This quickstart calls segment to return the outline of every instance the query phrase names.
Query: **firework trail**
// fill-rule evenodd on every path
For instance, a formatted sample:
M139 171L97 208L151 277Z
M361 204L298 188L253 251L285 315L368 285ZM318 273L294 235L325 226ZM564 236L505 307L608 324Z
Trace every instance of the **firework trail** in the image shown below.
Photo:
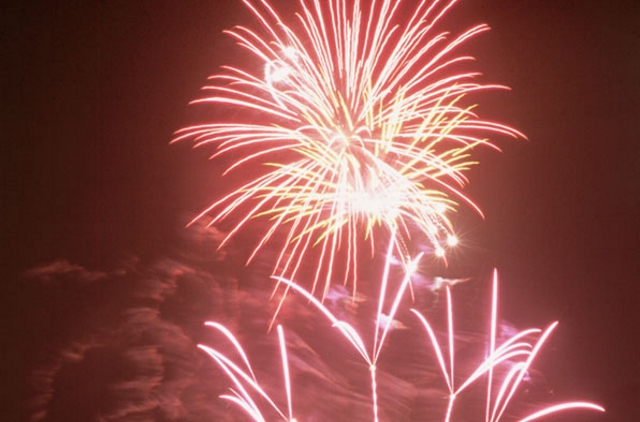
M544 330L534 328L516 332L499 344L497 339L498 301L498 277L494 271L488 340L490 345L485 357L479 361L473 370L461 377L455 363L455 335L453 325L453 304L451 291L447 286L447 316L446 347L441 344L433 327L419 311L412 310L429 337L428 346L433 350L448 392L447 403L441 420L448 422L452 420L458 398L468 392L471 386L484 382L486 387L484 422L497 422L503 419L506 411L541 349L557 326L556 321ZM232 394L223 394L222 398L235 404L249 415L252 421L264 421L269 420L265 415L268 409L275 411L281 420L296 422L292 405L292 396L296 390L290 381L286 347L282 326L278 326L278 332L281 355L287 411L281 409L261 385L242 346L229 330L216 322L207 322L208 326L222 333L233 346L239 361L234 361L218 350L204 345L199 346L217 363L233 383ZM363 359L371 373L371 398L373 409L373 421L378 422L380 418L378 406L376 368L384 340L389 332L389 324L376 325L372 351L369 352L362 335L351 323L337 318L332 312L304 288L287 280L283 280L298 294L302 295L314 307L321 312L348 341ZM605 411L600 405L584 401L567 401L544 407L516 420L523 422L537 420L551 414L569 410L588 410ZM399 300L406 292L402 286L396 293L390 308L390 319L395 314ZM379 323L385 297L381 295L377 317ZM477 420L483 419L481 415L474 415ZM381 284L386 282L386 273Z
M427 238L433 254L445 260L446 249L457 242L449 217L461 201L480 211L461 191L466 182L464 171L475 163L469 153L480 144L495 148L487 138L494 135L524 137L513 128L478 117L469 97L476 93L506 87L477 82L478 72L462 69L473 59L458 51L463 44L489 28L481 24L455 36L435 28L456 1L422 1L417 4L394 0L366 1L354 0L300 1L300 11L290 24L265 0L243 1L257 21L257 28L238 26L226 32L253 58L253 69L225 66L203 89L203 97L192 102L238 111L231 120L189 126L177 132L175 140L193 139L198 146L212 144L219 148L214 157L227 154L241 156L225 171L262 168L262 172L211 205L196 218L212 214L211 225L230 221L229 239L256 217L267 223L249 261L269 242L280 251L274 266L274 275L294 280L305 265L311 269L312 293L320 284L323 297L332 281L351 282L354 293L363 256L371 256L378 245L396 236L394 255L406 262L412 254L409 240L412 235Z

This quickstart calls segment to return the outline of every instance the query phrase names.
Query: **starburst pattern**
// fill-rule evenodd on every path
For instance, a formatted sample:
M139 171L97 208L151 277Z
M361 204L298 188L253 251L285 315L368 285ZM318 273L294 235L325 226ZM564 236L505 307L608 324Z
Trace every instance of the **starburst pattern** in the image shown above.
M409 238L423 235L431 245L431 252L443 259L456 238L448 215L463 201L481 212L461 190L467 181L463 172L475 163L469 153L478 145L494 147L487 137L493 135L524 136L510 127L478 117L469 97L478 92L506 87L476 82L479 73L462 69L473 59L459 52L462 45L489 27L478 25L456 36L435 30L442 18L456 1L420 1L415 6L403 1L382 0L370 2L337 0L317 1L302 0L292 26L265 0L243 1L258 22L257 28L238 26L226 32L253 57L254 69L226 66L220 74L214 75L196 104L211 103L221 108L240 110L232 120L190 126L178 132L175 140L194 139L197 145L214 144L219 148L215 156L234 153L241 155L225 172L262 166L263 171L208 207L198 218L212 214L211 224L234 220L229 239L256 217L268 222L251 257L272 241L280 251L273 273L294 280L304 263L313 268L312 293L320 282L324 297L332 281L352 282L355 292L361 256L371 255L381 241L397 235L396 255L403 259L410 255Z

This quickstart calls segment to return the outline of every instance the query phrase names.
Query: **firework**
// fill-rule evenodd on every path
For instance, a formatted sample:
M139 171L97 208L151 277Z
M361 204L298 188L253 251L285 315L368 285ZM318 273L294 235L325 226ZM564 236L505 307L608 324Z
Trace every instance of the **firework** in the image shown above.
M275 315L284 304L285 293L294 292L322 314L359 354L368 369L373 420L380 421L378 366L383 347L393 328L411 329L395 319L411 285L421 257L412 245L430 245L422 250L446 261L447 251L458 242L449 217L462 202L481 212L462 190L467 181L465 173L475 162L471 152L478 146L496 148L490 139L495 136L525 137L514 128L479 117L471 97L480 92L506 87L478 82L479 73L466 69L472 60L461 49L467 41L489 29L481 24L455 35L440 31L441 21L457 0L416 1L410 7L401 0L299 0L299 11L291 20L280 13L266 0L242 0L257 22L254 28L239 26L226 32L252 57L250 67L225 66L211 81L195 104L211 104L229 115L219 121L194 125L177 132L175 142L191 138L197 146L216 145L216 156L238 157L224 172L243 171L241 184L206 208L196 219L209 215L211 225L229 223L231 228L220 247L254 220L262 221L262 230L248 261L268 245L275 245L278 254L273 265L273 279L285 290ZM539 351L555 328L555 322L545 330L532 329L520 332L497 345L497 274L494 281L488 352L473 371L463 375L455 364L452 287L469 279L434 277L428 288L435 293L444 287L447 297L447 344L444 348L426 317L413 311L428 338L447 391L447 403L441 419L450 422L459 397L472 386L486 380L485 422L500 421ZM267 421L264 410L283 420L294 421L292 399L297 387L291 384L284 330L277 325L287 408L277 404L261 386L239 341L222 324L207 324L223 334L232 345L238 363L213 347L199 346L213 358L233 383L232 393L221 396L239 406L255 421ZM369 336L363 336L352 321L336 316L323 302L333 281L351 282L353 304L356 300L356 283L363 271L363 257L369 257L369 263L381 262L382 276L375 290L378 300ZM562 410L579 408L603 410L600 406L586 402L565 402L532 413L520 421L531 421ZM377 261L381 245L387 245L383 260ZM391 264L400 265L403 274L392 273ZM309 280L308 287L298 284L297 280Z
M276 276L294 280L304 264L312 269L311 293L321 284L323 298L333 280L351 283L355 293L362 256L372 256L381 237L385 243L394 235L395 255L405 262L411 254L410 237L425 237L433 254L445 260L446 249L457 242L449 217L461 201L480 211L460 189L466 184L465 171L475 163L469 153L479 145L494 147L487 137L495 135L522 137L519 132L507 126L478 117L470 95L506 87L476 82L479 73L463 69L473 58L460 53L460 46L489 28L481 24L454 36L436 29L445 14L456 1L420 1L415 7L396 0L365 1L355 0L300 1L300 10L290 24L265 0L243 1L258 22L255 29L239 26L227 32L252 58L252 68L225 66L204 89L204 96L192 103L210 103L222 109L238 110L230 120L189 126L176 134L175 141L192 139L199 145L213 144L219 148L214 157L232 153L240 157L225 170L250 169L251 178L204 210L197 218L212 215L211 223L232 222L227 241L252 220L260 217L266 225L249 261L266 245L272 242L280 252L273 269Z
M453 327L453 304L451 290L447 286L447 346L443 347L438 340L438 335L424 316L416 310L412 310L427 333L430 347L434 352L448 391L448 403L441 420L450 422L457 398L469 390L470 385L485 381L487 386L485 422L497 422L503 419L506 410L539 352L557 325L553 322L546 330L530 329L516 333L501 344L497 344L497 320L498 284L497 273L494 273L489 330L489 349L485 358L477 364L475 370L461 378L455 371L455 335ZM256 421L266 421L265 416L254 398L259 397L285 420L295 422L292 409L291 392L296 387L290 383L286 349L282 327L278 325L278 331L288 412L282 411L260 385L245 353L239 343L231 333L218 323L209 322L208 325L223 333L234 346L242 362L238 365L216 349L200 345L218 364L232 381L235 386L230 395L226 394L221 397L236 404L245 411ZM299 285L286 280L282 280L319 310L359 353L371 372L371 395L374 422L379 421L376 372L376 367L384 341L390 329L390 324L379 324L384 308L385 296L380 296L373 345L369 353L362 335L347 321L338 319L333 313L309 292ZM518 420L524 422L540 419L547 415L561 411L582 409L604 411L602 407L593 403L581 401L569 401L544 407ZM389 308L389 319L393 319L400 299L406 292L407 279L411 276L408 271ZM494 373L498 371L503 375L499 378ZM386 273L381 284L386 284Z

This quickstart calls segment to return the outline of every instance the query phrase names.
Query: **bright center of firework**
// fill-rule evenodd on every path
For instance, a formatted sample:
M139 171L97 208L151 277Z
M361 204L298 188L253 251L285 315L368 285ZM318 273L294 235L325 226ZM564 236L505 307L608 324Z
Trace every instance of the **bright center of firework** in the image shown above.
M348 192L337 200L345 204L346 209L351 214L358 214L368 219L374 216L379 220L388 221L394 220L397 216L399 212L399 207L403 200L403 196L399 190L396 190L391 187L377 189L374 188Z

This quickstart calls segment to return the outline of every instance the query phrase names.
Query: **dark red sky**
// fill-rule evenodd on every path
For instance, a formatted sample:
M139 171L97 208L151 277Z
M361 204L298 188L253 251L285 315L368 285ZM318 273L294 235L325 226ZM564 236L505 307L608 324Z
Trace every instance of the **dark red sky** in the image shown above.
M481 109L525 132L529 142L500 141L504 154L483 153L481 167L472 173L469 191L484 210L487 220L465 222L485 252L485 268L498 267L504 281L503 311L518 323L540 325L559 318L561 325L547 354L568 397L583 397L602 403L611 410L604 418L583 420L632 421L640 417L635 401L640 394L640 319L636 311L640 297L640 3L634 0L590 1L556 0L466 0L450 14L448 22L486 22L494 29L470 45L487 80L508 84L513 92L488 95ZM184 125L190 115L186 106L211 72L231 58L231 43L220 32L245 17L236 0L185 1L167 0L75 1L14 1L2 7L2 57L3 220L3 242L7 255L3 291L9 316L2 337L21 342L22 316L30 312L18 274L36 265L61 257L89 267L107 267L116 259L130 253L148 257L170 250L186 215L208 204L214 170L206 151L192 152L188 144L168 146L173 131ZM20 344L4 360L19 374Z

